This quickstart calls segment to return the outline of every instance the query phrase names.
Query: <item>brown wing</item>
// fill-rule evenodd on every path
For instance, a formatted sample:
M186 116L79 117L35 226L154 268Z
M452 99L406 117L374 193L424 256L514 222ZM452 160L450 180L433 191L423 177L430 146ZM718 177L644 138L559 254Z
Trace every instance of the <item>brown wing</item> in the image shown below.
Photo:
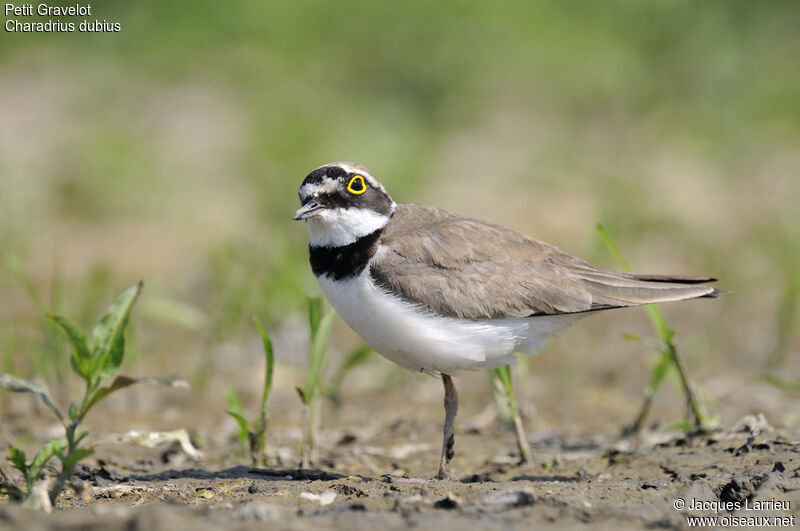
M582 312L715 295L717 291L712 287L691 285L714 280L706 278L627 274L601 270L555 247L500 226L460 216L434 208L414 205L399 205L379 241L380 247L370 269L371 277L386 290L422 306L437 314L468 319L482 319Z

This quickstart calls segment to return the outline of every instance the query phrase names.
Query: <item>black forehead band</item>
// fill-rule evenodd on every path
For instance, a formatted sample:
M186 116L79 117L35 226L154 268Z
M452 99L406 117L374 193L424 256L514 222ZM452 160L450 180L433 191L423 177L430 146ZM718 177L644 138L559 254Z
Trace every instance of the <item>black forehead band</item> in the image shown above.
M326 177L333 179L337 179L348 175L348 173L342 168L338 166L325 166L312 171L304 180L302 184L316 184L321 182Z

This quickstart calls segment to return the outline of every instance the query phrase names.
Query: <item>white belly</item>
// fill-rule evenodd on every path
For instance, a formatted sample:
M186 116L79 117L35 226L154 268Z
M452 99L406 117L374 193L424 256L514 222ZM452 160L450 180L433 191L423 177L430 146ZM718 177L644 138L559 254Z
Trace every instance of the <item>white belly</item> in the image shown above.
M341 317L377 352L392 361L408 369L430 371L452 374L464 369L488 369L514 363L514 352L534 354L545 345L550 336L580 318L584 314L534 317L518 319L499 319L475 321L433 315L417 305L411 304L387 293L372 282L368 266L359 276L345 280L334 281L327 277L318 277L318 281L325 295Z

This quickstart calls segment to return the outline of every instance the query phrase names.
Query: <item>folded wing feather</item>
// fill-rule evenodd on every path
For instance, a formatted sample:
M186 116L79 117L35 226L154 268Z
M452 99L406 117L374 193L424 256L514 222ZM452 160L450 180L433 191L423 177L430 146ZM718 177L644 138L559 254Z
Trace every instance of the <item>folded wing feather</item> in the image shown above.
M601 270L555 247L506 228L433 208L407 204L399 205L379 241L379 248L370 270L372 277L386 290L422 306L436 314L475 320L573 313L703 297L713 297L719 292L712 287L698 285L715 279L700 277L677 277L623 273Z

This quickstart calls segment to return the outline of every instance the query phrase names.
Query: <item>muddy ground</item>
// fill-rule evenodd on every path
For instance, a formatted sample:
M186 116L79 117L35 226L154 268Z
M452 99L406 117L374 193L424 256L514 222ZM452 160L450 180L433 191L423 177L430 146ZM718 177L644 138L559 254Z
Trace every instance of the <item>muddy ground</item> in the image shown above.
M562 428L545 428L530 419L534 464L519 466L512 432L504 428L467 393L457 426L456 453L450 481L431 481L439 456L441 403L433 398L439 387L428 381L416 395L407 395L400 386L376 395L361 395L360 407L326 415L318 467L298 469L299 430L293 424L281 425L281 401L277 399L276 425L270 434L271 468L245 466L229 424L213 414L221 439L194 437L203 454L199 460L191 459L177 446L147 448L127 443L103 442L102 427L93 425L96 453L77 467L74 484L79 491L65 491L51 515L0 501L0 527L6 529L242 529L271 527L301 529L331 528L358 529L419 527L445 529L556 527L595 529L686 528L686 515L749 516L762 515L786 517L797 514L800 503L800 432L771 427L763 416L751 415L708 434L690 435L664 428L650 429L636 439L620 439L613 423L599 429L589 420L574 427L564 419ZM28 416L10 413L5 428L21 437L48 429ZM689 510L692 501L739 503L739 511ZM780 502L765 511L747 511L743 503ZM680 498L688 505L682 510L674 509ZM131 419L117 419L119 426L130 425ZM374 417L362 418L365 407ZM104 420L108 432L115 423Z

